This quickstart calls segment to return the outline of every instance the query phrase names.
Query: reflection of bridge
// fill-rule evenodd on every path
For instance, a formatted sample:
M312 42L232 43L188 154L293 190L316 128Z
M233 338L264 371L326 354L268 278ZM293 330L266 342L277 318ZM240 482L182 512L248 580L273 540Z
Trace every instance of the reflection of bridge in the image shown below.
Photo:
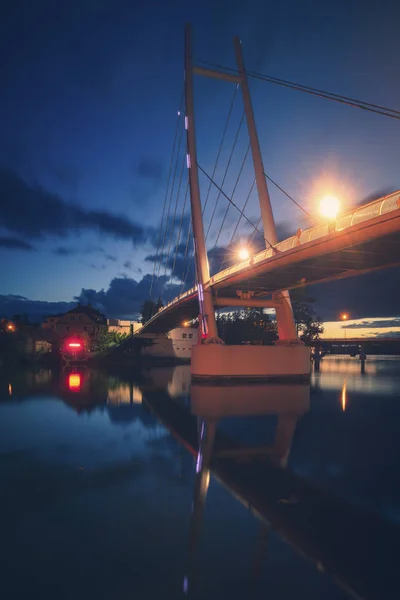
M383 589L395 590L398 586L396 556L399 550L399 532L397 527L335 496L332 492L297 475L287 468L287 461L297 422L309 409L309 387L304 385L280 386L245 386L237 393L237 387L192 386L192 400L191 411L164 394L145 394L144 400L159 419L196 459L196 475L190 527L189 557L183 590L188 593L195 583L196 554L210 477L210 473L259 519L267 530L271 527L304 556L312 560L319 570L333 575L334 580L356 597L371 600L381 598ZM273 446L245 446L222 431L218 424L227 417L246 417L247 398L254 399L248 413L255 416L276 415L278 419ZM233 401L226 400L232 393Z
M348 213L333 221L320 224L279 243L277 236L258 138L240 40L235 37L234 46L237 63L237 74L229 74L193 66L190 26L186 28L185 46L185 126L187 134L187 160L196 266L197 285L178 297L161 310L141 328L138 333L166 332L184 319L198 317L202 335L201 342L192 351L192 375L199 378L242 376L255 379L277 377L309 377L310 365L308 349L299 342L288 290L307 284L313 284L351 276L399 264L398 251L400 240L400 191ZM195 128L193 79L195 74L231 81L241 87L260 208L265 249L243 261L211 276L208 262L201 204ZM275 308L279 340L276 347L261 347L257 349L241 346L224 346L218 335L215 317L215 308L233 306ZM229 201L225 193L205 171L200 169Z

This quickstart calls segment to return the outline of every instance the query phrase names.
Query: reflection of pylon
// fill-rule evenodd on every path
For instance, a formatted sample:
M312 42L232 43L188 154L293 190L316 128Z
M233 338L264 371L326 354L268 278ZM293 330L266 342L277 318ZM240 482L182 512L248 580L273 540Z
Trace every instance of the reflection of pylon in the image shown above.
M270 527L265 521L261 521L259 534L252 569L252 576L255 584L259 579L262 571L262 565L266 555L267 550Z

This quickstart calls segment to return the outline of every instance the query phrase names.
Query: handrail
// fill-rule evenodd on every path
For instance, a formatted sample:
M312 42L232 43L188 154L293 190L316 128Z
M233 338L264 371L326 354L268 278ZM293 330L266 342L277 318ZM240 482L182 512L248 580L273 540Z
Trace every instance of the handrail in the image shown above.
M314 227L305 230L278 243L272 248L265 249L246 260L235 264L212 276L208 283L213 284L230 275L272 257L278 253L287 251L295 247L320 238L331 233L340 232L354 225L396 210L400 210L400 189L391 194L373 201L367 204L358 207L353 210L346 213L337 218L334 224L319 224ZM197 291L197 284L185 292L174 299L156 313L147 323L149 323L163 312L172 306L180 302Z
M302 231L300 236L296 235L280 242L274 246L274 249L269 248L260 252L249 259L233 265L211 277L211 282L216 283L227 276L275 255L276 251L281 252L287 251L296 245L301 245L309 241L318 239L330 233L342 231L351 226L400 208L400 190L399 190L383 198L380 198L368 204L360 206L338 218L333 225L325 224L320 224L306 230ZM350 218L350 223L346 224L349 220Z

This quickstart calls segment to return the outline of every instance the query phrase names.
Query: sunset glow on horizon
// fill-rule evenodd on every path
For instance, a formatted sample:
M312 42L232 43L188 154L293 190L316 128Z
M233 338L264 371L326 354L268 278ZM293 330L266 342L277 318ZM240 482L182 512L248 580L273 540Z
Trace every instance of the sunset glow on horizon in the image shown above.
M334 338L336 339L345 338L345 327L347 332L347 338L360 338L365 337L369 338L378 336L381 337L395 337L400 336L400 319L397 317L386 318L374 318L354 319L331 321L324 322L324 332L321 336L322 339L327 338L329 339ZM379 327L373 325L379 323Z

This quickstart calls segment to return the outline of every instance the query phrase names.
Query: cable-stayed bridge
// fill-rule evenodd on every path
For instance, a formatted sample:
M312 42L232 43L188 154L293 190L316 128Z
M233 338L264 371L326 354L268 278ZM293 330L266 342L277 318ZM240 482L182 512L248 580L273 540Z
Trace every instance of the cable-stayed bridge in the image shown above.
M248 81L240 40L234 39L237 69L199 67L193 64L190 26L186 27L185 43L184 114L182 101L178 117L182 125L176 130L152 281L153 286L158 261L157 281L164 266L164 287L168 268L173 279L182 231L187 200L190 199L191 221L187 233L185 259L193 237L196 285L184 292L189 266L182 282L182 293L164 306L139 330L137 334L166 332L185 320L199 317L200 342L192 351L192 374L197 377L244 377L252 379L284 377L308 377L310 369L309 352L298 339L288 290L304 286L352 276L399 264L400 224L400 191L396 192L340 215L332 214L325 221L321 221L283 241L278 240L267 183L271 181L298 206L302 207L265 173L258 137ZM210 175L198 162L194 110L194 75L220 79L236 84L214 169ZM215 308L237 306L275 308L279 340L275 347L225 346L218 336L215 317ZM239 219L232 233L230 246L241 222L246 221L266 248L252 253L245 259L211 275L206 243L221 196L229 201L213 248L212 257L224 228L229 208L234 207L239 213ZM242 92L244 109L221 183L216 183L216 169L238 89ZM231 196L226 193L224 184L243 121L247 124L249 142ZM400 120L400 112L296 84L296 89ZM246 161L251 155L254 172L253 184L241 209L233 199ZM246 206L254 188L257 192L261 216L256 224L246 214ZM204 226L204 215L212 186L219 191L206 232ZM204 204L200 197L199 173L206 177L209 185ZM184 158L179 169L178 157L185 128L186 144ZM178 229L177 212L180 193L186 190ZM174 187L177 180L176 204L173 209ZM178 241L173 241L175 226L178 230ZM184 185L185 163L189 181ZM279 80L279 86L291 83ZM174 247L176 256L170 258Z
M212 276L205 284L205 289L211 290L216 307L251 306L268 306L268 300L271 295L279 291L364 274L377 269L400 265L400 190L392 194L360 207L339 218L335 223L319 225L303 231L279 243L272 249L266 249ZM198 288L195 286L172 300L147 322L139 332L166 332L184 320L196 318L199 312L198 297ZM239 296L248 296L245 301Z

